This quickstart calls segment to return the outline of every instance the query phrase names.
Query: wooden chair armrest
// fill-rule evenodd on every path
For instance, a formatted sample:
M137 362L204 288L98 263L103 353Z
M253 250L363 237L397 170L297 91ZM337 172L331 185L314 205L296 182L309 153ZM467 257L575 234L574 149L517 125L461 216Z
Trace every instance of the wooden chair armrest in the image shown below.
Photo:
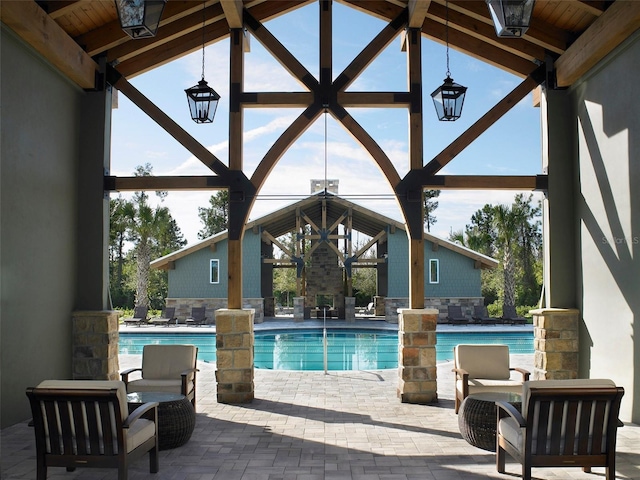
M131 368L121 372L121 380L126 384L128 384L128 376L132 373L136 371L142 371L142 368Z
M469 376L469 374L465 369L459 368L453 368L452 371L453 372L458 376L464 380L467 381Z
M508 416L512 417L519 425L523 429L526 425L526 421L523 417L521 413L511 404L507 402L503 401L496 401L497 411L497 419L505 418Z
M149 416L153 416L152 420L157 424L157 412L158 402L148 402L137 407L132 413L128 415L123 424L123 428L130 428L131 425L140 418L145 418ZM148 412L154 412L150 414Z
M528 381L530 376L530 372L528 370L516 367L517 368L510 368L511 371L515 371L521 374L523 379L523 381Z
M184 376L189 376L190 374L194 374L197 372L199 372L199 369L195 368L192 368L185 370L182 372L181 371L181 376L186 377Z

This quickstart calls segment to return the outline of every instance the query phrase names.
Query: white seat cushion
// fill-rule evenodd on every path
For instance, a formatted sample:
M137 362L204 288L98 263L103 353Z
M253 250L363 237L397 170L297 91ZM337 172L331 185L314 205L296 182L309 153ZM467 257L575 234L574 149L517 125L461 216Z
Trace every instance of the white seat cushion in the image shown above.
M502 380L480 379L469 379L468 386L469 394L474 394L484 392L508 392L520 394L522 393L522 382L515 380ZM460 392L462 392L462 380L456 380L456 389Z
M150 420L140 418L132 424L130 428L126 430L126 438L127 452L130 452L155 435L156 431L156 426L154 422Z
M182 384L180 378L176 380L148 379L144 378L144 379L135 380L128 383L128 392L164 392L181 394L181 386Z

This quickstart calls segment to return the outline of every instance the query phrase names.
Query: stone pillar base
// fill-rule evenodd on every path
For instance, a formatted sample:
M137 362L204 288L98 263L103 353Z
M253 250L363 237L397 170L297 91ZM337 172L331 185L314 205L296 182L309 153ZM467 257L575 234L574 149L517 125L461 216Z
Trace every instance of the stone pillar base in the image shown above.
M538 380L561 379L571 379L578 378L579 331L578 330L579 310L575 309L545 308L532 310L534 329L534 346L535 350L533 379Z
M217 402L222 403L250 403L254 397L254 365L253 348L254 342L253 327L254 315L253 310L227 309L221 309L216 312L216 362Z
M72 380L119 380L118 342L119 338L118 323L119 311L77 311L72 313L72 341L73 347L72 360Z
M399 372L399 381L397 393L402 403L429 404L437 401L436 335L436 330L438 311L434 309L399 309L398 314L399 352L398 364Z

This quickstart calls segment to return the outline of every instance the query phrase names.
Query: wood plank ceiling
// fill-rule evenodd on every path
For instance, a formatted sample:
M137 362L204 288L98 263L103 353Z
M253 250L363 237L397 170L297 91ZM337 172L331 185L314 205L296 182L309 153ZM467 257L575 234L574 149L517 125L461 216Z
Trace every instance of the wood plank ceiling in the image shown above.
M536 0L531 26L522 39L500 39L496 36L485 0L449 0L449 43L451 47L522 77L527 76L548 57L556 61L558 86L568 86L590 66L612 49L638 27L638 3L631 0ZM202 2L169 0L165 9L157 36L151 39L131 40L119 27L113 1L54 1L32 2L42 9L41 22L53 21L77 44L79 51L93 58L102 55L126 77L130 78L197 50L202 46ZM308 4L314 0L206 0L205 42L209 44L228 37L230 28L240 28L241 6L246 7L253 17L262 22ZM446 15L445 0L339 0L344 4L387 21L393 20L408 4L411 17L409 25L420 28L424 37L444 44ZM4 0L2 10L10 10L7 3L31 4ZM22 5L21 12L29 12L26 6ZM42 33L43 26L36 29Z

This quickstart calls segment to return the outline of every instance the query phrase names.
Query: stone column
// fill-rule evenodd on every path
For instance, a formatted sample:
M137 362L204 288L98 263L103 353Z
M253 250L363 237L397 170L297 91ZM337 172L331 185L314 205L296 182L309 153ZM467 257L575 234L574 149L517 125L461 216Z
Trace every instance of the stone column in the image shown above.
M345 321L348 322L355 322L355 297L345 297Z
M558 379L571 379L578 378L579 326L579 311L575 309L545 308L532 310L534 329L534 346L535 350L533 379L537 380Z
M219 403L250 403L254 397L254 341L253 328L254 314L253 310L227 309L221 309L216 311L216 365L217 399Z
M304 322L304 307L305 297L293 297L293 308L294 322Z
M438 310L432 309L399 309L398 314L399 354L398 362L399 374L399 382L397 394L403 403L427 404L437 401L437 388L436 347L436 329L438 314Z
M72 314L72 379L77 380L119 380L118 341L119 341L118 320L119 315L117 311L77 311Z

